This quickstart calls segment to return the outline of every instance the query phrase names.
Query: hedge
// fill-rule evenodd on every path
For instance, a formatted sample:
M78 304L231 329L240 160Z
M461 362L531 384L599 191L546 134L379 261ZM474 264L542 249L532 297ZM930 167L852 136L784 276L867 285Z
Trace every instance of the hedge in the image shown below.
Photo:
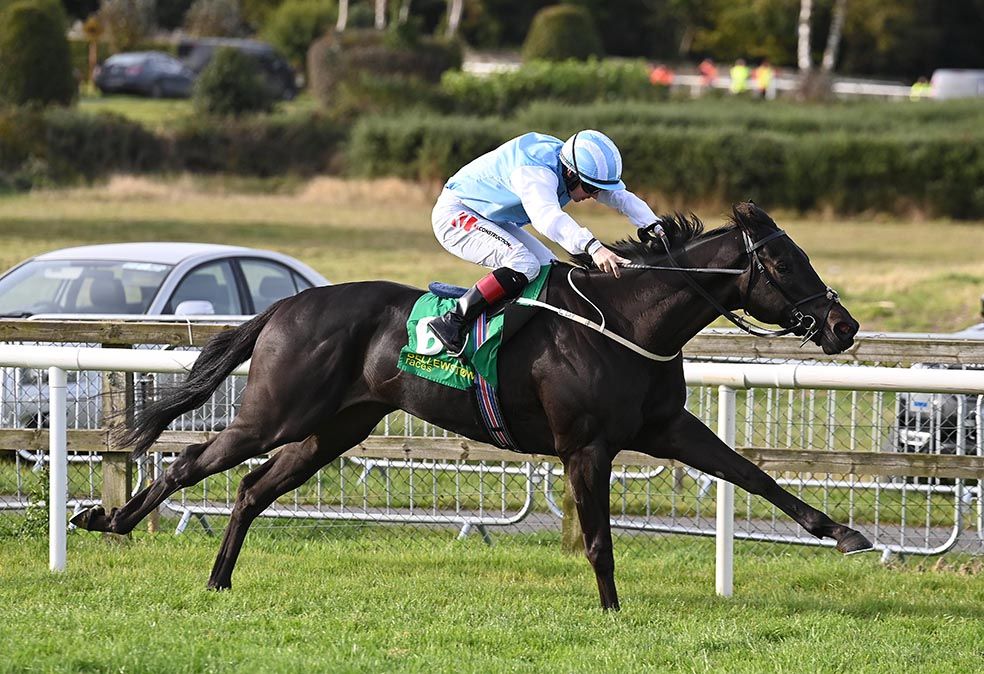
M61 184L94 179L116 172L186 171L268 177L287 173L305 175L337 171L342 162L339 151L346 131L322 114L258 117L243 119L192 118L177 127L156 133L136 123L113 114L90 114L68 109L0 108L0 189L23 189L53 181Z
M19 189L52 180L92 179L116 171L184 171L264 176L346 171L357 176L391 176L441 182L470 160L514 136L535 128L562 137L585 125L604 129L618 144L624 157L626 181L633 190L653 198L657 209L664 209L702 202L727 203L751 198L769 208L815 209L829 207L842 214L866 211L905 212L917 207L930 215L984 219L984 130L967 130L967 119L979 114L970 108L943 106L933 108L946 123L916 132L915 113L888 104L879 120L885 130L875 133L846 130L852 124L867 124L857 111L825 109L829 120L817 119L818 131L785 131L801 124L778 121L768 131L738 108L729 123L682 125L655 120L660 113L631 108L628 117L612 106L586 109L537 107L516 118L406 114L362 118L350 132L325 114L276 115L237 120L191 119L157 134L121 117L85 114L69 109L0 109L0 187ZM589 124L608 114L611 124ZM788 120L797 120L799 112L790 111ZM545 124L528 124L536 116Z
M541 61L531 62L514 71L494 73L485 77L479 77L459 71L447 71L441 79L441 88L451 100L456 111L465 114L512 114L535 101L549 100L580 104L602 101L655 101L664 95L648 81L648 66L642 61L607 61L590 60L585 63L573 60L556 63Z
M870 136L841 132L800 134L723 127L681 128L633 123L607 126L605 130L619 146L624 160L626 181L635 192L671 196L682 203L710 200L726 203L748 199L773 207L784 207L805 210L828 207L845 214L869 210L891 212L919 208L936 215L963 218L984 218L984 146L979 137L971 143L959 134L948 136L936 132L925 135L894 133ZM394 175L415 179L446 179L468 160L531 128L518 122L466 117L413 117L365 119L356 126L348 152L348 164L363 175Z

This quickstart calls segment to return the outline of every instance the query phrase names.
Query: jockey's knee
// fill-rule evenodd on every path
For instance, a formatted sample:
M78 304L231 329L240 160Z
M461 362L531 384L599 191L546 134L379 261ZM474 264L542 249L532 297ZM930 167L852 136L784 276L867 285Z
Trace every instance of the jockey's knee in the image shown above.
M527 257L508 259L503 266L505 266L525 276L528 281L532 281L538 276L540 269L540 263L534 256Z

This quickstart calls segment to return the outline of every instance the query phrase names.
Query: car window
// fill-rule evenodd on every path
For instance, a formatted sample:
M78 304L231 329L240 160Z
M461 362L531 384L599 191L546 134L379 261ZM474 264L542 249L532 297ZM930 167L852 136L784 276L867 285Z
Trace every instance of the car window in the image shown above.
M299 290L291 270L283 265L269 261L253 259L241 259L240 264L254 305L254 309L258 314L278 300L295 294Z
M183 301L206 301L211 303L215 314L222 315L242 315L244 312L239 298L231 265L227 260L203 265L194 269L179 283L165 309L165 313L174 313Z
M140 314L145 312L171 266L161 264L114 261L54 260L33 260L16 269L0 279L0 313L29 315L41 313L117 313Z

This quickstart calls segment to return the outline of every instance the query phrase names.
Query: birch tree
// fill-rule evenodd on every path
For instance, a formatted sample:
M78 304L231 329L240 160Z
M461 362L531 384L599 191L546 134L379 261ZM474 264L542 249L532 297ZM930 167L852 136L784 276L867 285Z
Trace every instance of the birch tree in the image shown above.
M821 69L827 72L832 72L836 61L846 13L847 0L836 0L833 10L831 25L825 50L822 59Z
M812 0L801 0L798 27L798 37L797 62L799 70L804 73L812 69L811 44L811 34Z
M448 23L447 32L448 36L452 37L456 34L459 27L463 9L464 0L448 0Z
M408 21L411 7L412 0L402 0L402 1L398 17L399 24L404 24Z
M386 28L387 0L375 0L375 28L378 30L382 30Z
M344 31L346 28L348 16L349 0L338 0L338 16L336 24L336 30L340 32Z

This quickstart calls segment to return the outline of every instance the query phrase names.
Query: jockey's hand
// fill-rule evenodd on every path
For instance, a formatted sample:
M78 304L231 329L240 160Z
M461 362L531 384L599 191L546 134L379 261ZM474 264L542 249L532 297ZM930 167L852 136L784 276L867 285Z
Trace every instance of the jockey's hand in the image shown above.
M612 273L616 278L620 277L619 265L631 264L631 261L620 256L604 246L602 246L590 255L597 268L606 273Z

